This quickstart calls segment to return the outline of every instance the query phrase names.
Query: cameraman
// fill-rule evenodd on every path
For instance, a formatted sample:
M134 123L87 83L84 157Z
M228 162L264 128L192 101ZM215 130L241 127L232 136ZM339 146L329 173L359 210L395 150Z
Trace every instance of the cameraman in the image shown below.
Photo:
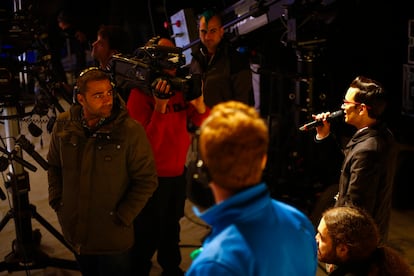
M136 240L133 252L133 261L136 270L134 275L149 275L151 268L151 258L158 249L157 260L163 270L163 275L185 275L180 267L181 255L179 246L180 236L180 226L179 221L183 217L186 194L185 166L187 151L190 144L190 135L187 130L187 121L189 120L198 127L204 118L208 116L209 110L205 104L203 94L187 103L184 93L180 91L174 91L168 81L168 77L175 77L177 73L177 68L161 70L167 75L165 79L161 78L153 84L152 96L138 88L132 89L126 105L131 116L143 125L149 138L155 159L159 183L158 188L144 209L135 221L135 236ZM153 38L148 43L155 45L176 48L171 40L164 38Z
M130 42L130 38L125 30L121 26L115 25L101 25L97 32L97 36L96 40L92 44L92 50L91 55L95 62L98 67L104 70L112 71L112 61L113 55L120 53L129 53L131 50ZM131 89L128 82L121 78L115 75L115 79L117 87L117 92L122 98L126 102L128 98L128 95Z

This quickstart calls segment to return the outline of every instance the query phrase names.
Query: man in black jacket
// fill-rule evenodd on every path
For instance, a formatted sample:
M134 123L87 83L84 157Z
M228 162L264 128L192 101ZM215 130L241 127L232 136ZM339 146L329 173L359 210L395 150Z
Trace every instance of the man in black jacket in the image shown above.
M379 226L381 241L385 242L387 238L390 218L393 181L395 166L395 144L393 135L386 125L383 119L387 103L386 95L383 88L378 82L363 76L358 76L351 83L346 93L341 107L344 111L346 123L355 127L356 131L343 150L344 159L339 180L339 192L336 197L336 206L348 206L352 205L360 207L369 212ZM314 115L315 120L322 120L324 125L316 127L317 133L315 138L316 144L316 151L319 155L318 160L322 161L321 167L333 160L332 155L337 153L340 149L334 141L334 137L330 133L330 124L327 119L330 112Z
M253 96L252 79L248 57L240 53L233 48L225 37L225 33L220 14L212 10L208 10L201 15L199 21L199 34L201 42L197 51L193 52L193 57L190 66L190 73L195 74L201 74L204 84L204 96L206 105L211 107L220 102L231 100L236 100L250 105L254 105Z

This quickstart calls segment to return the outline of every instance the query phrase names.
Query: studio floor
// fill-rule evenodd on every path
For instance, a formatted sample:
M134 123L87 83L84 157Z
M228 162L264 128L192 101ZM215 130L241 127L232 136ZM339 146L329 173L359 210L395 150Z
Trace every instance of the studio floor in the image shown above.
M23 151L23 159L37 167L37 172L29 171L29 185L30 191L22 191L22 198L27 198L35 215L30 219L24 221L29 223L26 227L30 227L34 230L38 229L41 235L39 251L47 256L44 268L32 269L27 263L27 270L7 270L11 267L7 257L13 250L13 242L16 238L15 219L14 217L7 221L6 217L13 206L13 201L11 192L5 188L4 181L0 186L8 198L0 201L0 226L4 226L0 231L0 275L80 275L79 271L62 268L57 262L47 261L58 259L66 261L73 260L72 254L52 232L49 227L45 227L43 219L55 230L60 234L60 228L55 214L48 204L47 173L30 155ZM391 246L397 249L408 261L414 269L414 209L392 209L391 232L389 242ZM201 245L201 240L209 230L204 223L194 216L190 202L186 203L185 216L181 221L182 230L181 235L182 269L187 270L191 262L190 253ZM19 127L19 133L23 134L35 147L36 152L45 158L47 153L49 136L45 126L41 126L44 133L39 137L33 137L27 130L25 123L21 123ZM161 271L155 261L151 275L161 275ZM5 133L3 124L1 124L1 138L5 138L11 133ZM326 275L321 267L316 275L320 276Z

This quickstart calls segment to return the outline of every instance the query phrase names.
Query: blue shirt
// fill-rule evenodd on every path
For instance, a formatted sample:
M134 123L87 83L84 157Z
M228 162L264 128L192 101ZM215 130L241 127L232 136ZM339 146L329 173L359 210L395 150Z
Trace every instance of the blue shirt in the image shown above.
M235 275L239 276L246 275L258 276L265 275L290 276L294 275L303 276L316 276L317 262L317 251L314 227L308 218L298 210L291 206L271 198L266 184L262 183L245 190L210 208L201 214L195 209L197 215L212 227L212 232L205 240L199 255L195 258L185 276L203 275Z

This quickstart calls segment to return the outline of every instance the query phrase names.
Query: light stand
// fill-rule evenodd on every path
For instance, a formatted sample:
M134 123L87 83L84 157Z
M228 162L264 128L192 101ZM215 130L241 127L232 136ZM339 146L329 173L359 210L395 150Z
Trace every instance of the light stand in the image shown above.
M0 264L0 271L18 271L44 268L50 266L73 270L79 270L76 261L55 258L51 258L39 248L41 235L39 230L32 231L32 226L31 219L34 218L66 247L73 252L70 246L61 234L36 211L36 207L29 202L28 192L30 191L30 185L28 172L24 170L21 160L22 152L20 145L16 143L13 139L6 139L7 150L10 152L9 157L10 162L6 185L7 189L11 191L12 197L12 207L0 222L0 232L13 217L15 226L16 238L12 243L12 250ZM12 100L4 104L2 118L6 118L4 124L6 137L16 137L19 133L18 114L15 102ZM27 163L22 163L29 167ZM6 152L6 150L1 151Z
M5 63L0 63L0 104L1 112L0 119L4 121L7 149L0 150L8 156L8 168L3 157L0 161L2 170L8 169L5 185L12 198L12 206L0 222L0 232L10 220L14 219L16 238L12 243L12 251L4 257L4 261L0 262L0 271L25 271L53 266L65 269L79 270L76 261L52 258L39 248L41 236L39 229L33 232L31 218L35 219L72 252L71 248L62 235L36 211L36 207L30 203L28 194L30 190L29 173L23 169L23 166L35 172L37 168L22 159L22 148L26 151L30 150L33 152L28 152L46 171L48 163L40 155L36 155L33 145L23 137L13 140L20 134L19 119L24 117L19 104L19 93L22 89L26 92L31 91L28 72L29 68L28 52L33 46L32 40L36 37L32 28L34 24L29 24L26 20L31 19L26 12L30 12L31 8L23 9L22 0L12 0L14 16L12 28L7 33L1 34L0 41L5 35L6 41L10 40L11 48L5 51L5 55L0 58L5 58Z

